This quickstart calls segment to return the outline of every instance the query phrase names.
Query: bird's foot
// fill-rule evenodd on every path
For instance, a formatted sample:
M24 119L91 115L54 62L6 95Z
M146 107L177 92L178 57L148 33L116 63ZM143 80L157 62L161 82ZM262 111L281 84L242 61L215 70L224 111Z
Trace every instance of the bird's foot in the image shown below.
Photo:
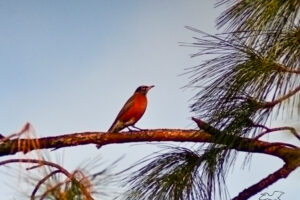
M133 125L131 126L130 127L135 129L131 129L128 127L130 126L126 127L127 128L129 132L143 131L146 129L142 129L137 127Z
M142 129L133 125L132 127L136 129L136 131L144 131L146 129Z
M129 132L133 132L135 130L133 130L128 127L125 128L127 128Z

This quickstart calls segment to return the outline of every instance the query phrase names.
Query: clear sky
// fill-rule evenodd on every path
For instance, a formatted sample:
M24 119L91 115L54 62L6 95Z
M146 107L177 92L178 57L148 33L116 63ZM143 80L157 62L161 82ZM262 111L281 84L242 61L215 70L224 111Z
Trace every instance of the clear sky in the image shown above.
M185 68L194 66L202 60L198 58L190 59L190 54L195 53L197 49L181 47L178 42L193 42L192 36L199 36L183 27L188 25L210 33L215 33L215 20L222 8L214 8L214 1L208 0L158 0L146 1L136 0L120 1L90 0L86 1L80 0L41 1L1 0L0 5L0 89L1 93L0 104L0 132L5 135L18 131L26 122L30 122L40 137L86 131L106 131L127 99L140 84L153 85L157 86L148 95L149 102L147 112L137 125L142 128L194 128L190 118L193 114L189 112L190 99L196 91L180 89L188 83L188 76L180 76ZM110 162L126 154L121 166L126 166L157 149L152 145L110 145L97 150L94 145L90 145L58 150L50 153L54 158L64 153L64 163L67 169L72 170L85 160L101 155L104 161ZM280 160L266 156L254 156L250 169L240 170L239 163L228 179L228 187L232 197L246 187L251 185L272 172L283 164ZM269 187L265 192L271 193L276 190L285 192L284 199L295 199L299 197L299 182L300 174L298 169L292 176ZM0 199L17 199L15 191L3 185L18 180L0 178ZM250 199L257 200L259 195Z

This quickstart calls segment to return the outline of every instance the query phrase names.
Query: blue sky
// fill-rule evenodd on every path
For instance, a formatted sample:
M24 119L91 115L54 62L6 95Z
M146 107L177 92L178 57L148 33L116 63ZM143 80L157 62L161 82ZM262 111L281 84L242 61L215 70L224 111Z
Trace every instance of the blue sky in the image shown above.
M193 114L189 112L190 99L196 91L180 89L188 82L188 76L179 76L184 72L184 68L191 67L200 62L199 58L190 59L189 55L198 49L181 47L178 42L193 42L192 36L199 36L183 27L187 25L215 34L214 22L222 8L214 8L214 1L206 0L196 0L182 1L178 0L150 1L131 0L127 1L81 0L63 1L26 1L8 0L0 2L0 89L1 93L0 104L1 133L8 134L18 131L28 120L33 126L40 137L85 131L107 131L119 110L138 85L149 84L157 85L148 95L149 102L147 112L137 125L143 128L194 128L190 118ZM97 151L93 145L74 147L50 153L54 158L59 154L64 154L64 162L66 167L71 170L84 160L100 155L104 160L111 161L126 153L126 161L122 161L126 166L157 149L151 145L110 145ZM281 161L261 155L254 158L251 169L242 171L237 167L228 180L230 193L234 196L245 187L256 182L282 165ZM278 189L286 192L287 199L293 199L299 187L299 171L298 174L269 188L268 193ZM1 195L13 199L15 191L1 187Z
M178 77L185 67L189 67L188 49L180 48L177 42L189 40L191 33L183 28L184 25L190 24L199 25L198 7L203 6L195 1L186 5L179 1L171 4L167 1L151 3L136 1L129 1L123 4L116 1L74 1L62 1L54 3L49 1L7 1L1 5L1 26L3 31L0 38L1 46L1 91L5 91L2 110L11 113L3 119L12 122L11 127L4 127L3 132L13 131L17 123L23 123L24 119L19 112L26 113L26 120L32 121L35 117L41 120L40 112L49 118L53 114L56 119L60 114L65 122L72 112L79 118L85 114L97 121L96 129L106 129L110 121L106 122L101 120L101 116L109 119L114 117L115 113L111 111L112 107L104 106L108 102L116 106L115 110L119 109L120 105L139 84L157 84L156 94L164 93L168 94L181 93L180 87L184 86L187 81L185 77ZM92 103L98 110L96 119L92 116L91 109L84 107ZM165 102L170 100L160 96L161 105L168 106ZM172 97L172 101L182 101L182 96L188 96L182 94L179 100ZM59 114L53 112L60 111L62 106L66 112ZM186 100L184 110L188 112ZM46 108L51 107L50 113ZM17 109L18 115L13 114ZM100 115L101 110L105 115ZM107 108L109 112L102 110ZM171 112L169 116L175 116ZM215 21L212 17L211 22Z

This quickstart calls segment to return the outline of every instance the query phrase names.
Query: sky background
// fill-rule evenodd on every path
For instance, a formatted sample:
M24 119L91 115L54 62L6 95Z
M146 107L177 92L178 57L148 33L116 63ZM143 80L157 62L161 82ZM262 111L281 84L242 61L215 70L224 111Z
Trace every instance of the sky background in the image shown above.
M19 131L27 121L32 124L38 136L42 137L88 131L106 131L125 102L139 85L156 85L148 94L148 107L144 116L136 125L142 128L195 128L189 117L193 116L189 109L190 100L197 91L181 88L189 82L188 75L179 75L185 72L185 68L192 67L201 62L202 58L190 58L191 53L196 53L198 49L179 46L181 42L194 42L193 37L199 34L183 28L188 25L209 33L216 33L215 20L224 7L214 8L215 1L207 0L162 0L143 1L139 0L120 1L88 0L35 1L1 0L0 5L0 89L1 93L0 104L0 132L5 135ZM118 171L158 149L153 145L107 145L98 150L92 145L61 149L49 154L55 159L62 156L64 165L70 172L87 160L100 157L104 166L125 155L118 167ZM273 172L283 164L279 159L263 155L254 155L250 167L242 170L241 165L245 154L241 154L241 158L227 180L231 197L236 196L239 192ZM300 171L296 170L287 179L279 181L264 191L270 193L276 190L285 192L282 200L299 198ZM0 199L22 199L12 187L18 182L18 174L14 177L0 176ZM269 139L292 141L291 137L278 134L278 137ZM296 124L293 120L276 122L278 124ZM258 194L250 200L257 200L260 195ZM22 187L23 182L19 181L18 186ZM7 168L0 169L5 174ZM23 155L18 153L15 158Z

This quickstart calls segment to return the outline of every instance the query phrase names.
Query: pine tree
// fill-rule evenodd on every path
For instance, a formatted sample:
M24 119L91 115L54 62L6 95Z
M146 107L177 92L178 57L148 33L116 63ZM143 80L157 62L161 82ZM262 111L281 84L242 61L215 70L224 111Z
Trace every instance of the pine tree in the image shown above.
M286 117L295 114L294 110L300 111L299 91L300 87L300 33L299 18L300 2L296 0L251 0L224 0L219 2L217 6L227 5L226 9L217 20L217 27L225 31L221 34L211 35L191 27L186 27L199 34L193 43L184 45L195 47L200 50L191 57L211 56L209 60L205 60L197 66L190 68L188 73L192 79L186 87L198 88L198 92L194 97L194 102L191 106L191 110L198 117L194 119L198 124L200 129L210 133L214 139L214 143L204 144L194 151L187 148L172 148L169 152L155 156L150 163L138 170L134 176L128 179L132 186L128 199L172 199L177 200L182 199L228 199L225 178L229 170L234 166L238 151L232 150L241 143L240 137L258 140L261 136L278 130L266 127L266 123L270 118L275 119L282 112ZM246 199L263 189L253 185L233 199ZM300 138L293 127L280 127L279 130L288 130L298 139ZM288 144L278 143L274 146L288 146L292 148L298 148ZM264 188L274 182L270 181ZM248 155L245 159L247 165Z

